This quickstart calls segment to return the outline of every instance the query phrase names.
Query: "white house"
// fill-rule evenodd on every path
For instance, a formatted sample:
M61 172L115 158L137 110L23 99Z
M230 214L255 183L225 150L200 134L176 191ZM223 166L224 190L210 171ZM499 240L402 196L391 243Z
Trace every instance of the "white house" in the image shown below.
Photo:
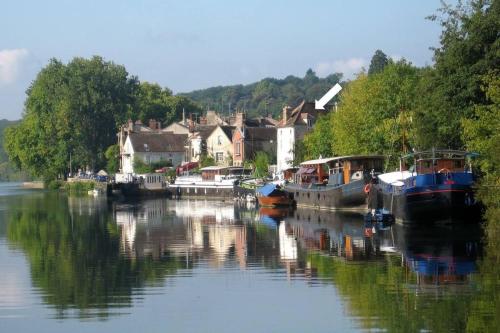
M298 140L302 140L307 132L311 130L317 119L321 115L326 114L326 110L315 110L315 103L307 103L304 101L294 109L288 106L283 109L283 114L277 132L277 172L279 173L293 166L295 144Z
M222 126L218 125L210 134L207 139L207 151L208 155L213 157L217 165L221 165L226 166L232 165L231 161L233 156L233 148L232 139L234 127L232 126Z
M122 174L135 174L134 167L134 161L139 160L148 165L164 161L170 163L173 167L180 165L184 160L184 144L187 138L186 134L174 134L170 132L145 132L139 133L131 132L126 138L121 156L122 164Z

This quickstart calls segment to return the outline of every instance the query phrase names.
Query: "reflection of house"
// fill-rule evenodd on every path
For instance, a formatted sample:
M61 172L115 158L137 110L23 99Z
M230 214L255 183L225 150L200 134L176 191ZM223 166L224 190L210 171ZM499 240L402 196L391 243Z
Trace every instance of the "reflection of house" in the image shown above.
M218 125L210 134L207 139L207 151L208 155L213 157L217 165L229 166L233 156L233 147L232 140L234 127L230 126L222 126Z
M293 261L297 260L298 256L297 245L297 240L295 236L290 228L289 224L284 221L282 221L279 226L279 236L280 256L282 260L289 261Z
M175 134L168 132L138 132L140 133L130 132L126 139L121 156L122 173L127 174L135 174L134 161L138 160L148 165L156 163L163 162L176 166L182 164L184 157L184 145L187 135L179 134Z
M295 144L298 140L302 140L307 132L309 132L312 128L319 116L325 114L326 110L315 110L315 103L307 103L304 101L294 109L288 106L283 109L282 118L278 126L277 135L277 165L278 173L293 166Z

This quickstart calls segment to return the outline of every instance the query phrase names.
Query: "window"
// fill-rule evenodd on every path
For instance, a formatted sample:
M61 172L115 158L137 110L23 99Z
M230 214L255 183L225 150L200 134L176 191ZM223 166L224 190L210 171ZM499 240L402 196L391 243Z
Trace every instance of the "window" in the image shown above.
M222 137L220 134L217 138L218 145L221 145L222 143Z
M215 158L216 156L216 162L222 162L223 160L223 152L217 152Z
M236 150L235 148L236 152L236 155L240 155L241 151L240 142L237 142L236 145Z

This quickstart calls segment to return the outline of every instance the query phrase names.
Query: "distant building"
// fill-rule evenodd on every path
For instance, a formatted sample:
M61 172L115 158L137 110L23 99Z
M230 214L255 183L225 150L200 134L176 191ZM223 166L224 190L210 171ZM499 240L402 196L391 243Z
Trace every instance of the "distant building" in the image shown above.
M301 104L294 109L288 106L283 108L282 117L277 130L277 171L281 172L293 166L295 144L298 140L302 140L307 132L309 132L312 128L319 116L326 114L326 110L315 110L315 103L303 101Z
M236 128L232 126L224 126L218 125L210 134L207 139L207 154L213 157L217 165L228 166L232 164L231 161L233 157L233 146L232 142L233 132Z
M233 166L243 166L244 162L248 160L254 160L256 153L260 151L263 151L267 153L271 161L276 160L276 152L277 130L275 127L247 127L245 126L240 128L236 128L233 134Z
M193 131L189 133L186 144L186 161L191 162L199 162L202 155L207 155L207 139L217 126L197 126Z
M122 174L135 174L134 165L134 160L139 160L146 164L158 163L163 161L169 163L173 166L179 166L184 160L184 143L188 136L184 134L175 134L168 132L130 132L125 140L121 156Z

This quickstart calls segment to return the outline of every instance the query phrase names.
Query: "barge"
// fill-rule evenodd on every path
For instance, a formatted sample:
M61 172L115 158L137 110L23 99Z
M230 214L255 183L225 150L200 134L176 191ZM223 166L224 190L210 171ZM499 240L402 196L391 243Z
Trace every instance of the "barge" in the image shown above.
M383 203L384 208L390 211L398 221L405 222L419 221L419 223L431 221L469 220L478 221L474 216L478 216L479 208L474 196L473 188L475 180L470 161L476 154L453 150L432 150L413 153L402 157L399 171L379 175L379 185L382 191ZM407 161L412 164L410 169L406 170Z
M299 169L293 176L293 183L289 183L285 186L285 190L290 193L297 206L331 210L367 210L367 194L366 187L371 179L382 172L384 163L384 156L376 155L365 155L363 156L351 156L335 157L319 159L302 162Z

